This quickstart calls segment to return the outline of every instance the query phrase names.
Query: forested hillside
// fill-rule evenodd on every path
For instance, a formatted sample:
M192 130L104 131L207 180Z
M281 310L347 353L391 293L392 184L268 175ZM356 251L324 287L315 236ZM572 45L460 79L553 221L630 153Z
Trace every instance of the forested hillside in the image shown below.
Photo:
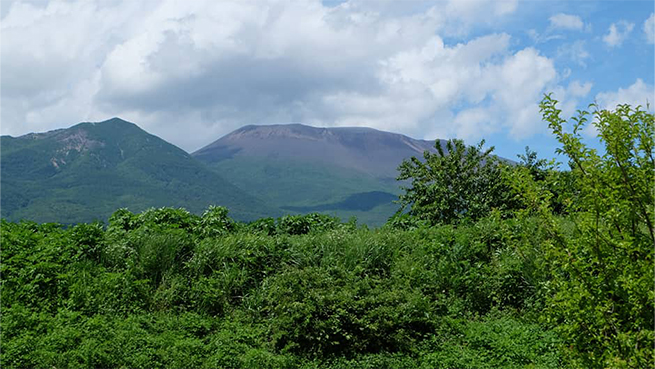
M69 128L17 137L2 136L1 146L2 178L2 217L16 221L26 219L42 222L76 223L107 219L117 208L128 207L134 211L141 211L151 207L170 206L183 206L193 212L201 213L209 204L219 203L230 208L234 217L241 220L253 220L263 216L281 215L280 211L233 185L220 175L210 170L182 150L156 136L147 133L134 124L115 118L107 121L96 123L81 123Z
M233 221L224 207L210 207L200 216L175 208L152 209L136 214L121 208L113 213L107 225L95 223L68 227L47 223L1 221L1 367L6 368L40 367L219 368L649 368L655 358L653 267L655 167L653 156L654 114L622 104L613 111L595 109L568 121L562 118L555 102L547 95L540 105L544 115L570 168L544 161L528 148L517 165L504 165L482 144L470 148L455 139L418 158L403 161L398 176L407 183L399 201L406 211L397 213L382 227L374 229L320 214L261 219L248 223ZM594 124L604 149L597 151L586 145L580 132L586 124Z

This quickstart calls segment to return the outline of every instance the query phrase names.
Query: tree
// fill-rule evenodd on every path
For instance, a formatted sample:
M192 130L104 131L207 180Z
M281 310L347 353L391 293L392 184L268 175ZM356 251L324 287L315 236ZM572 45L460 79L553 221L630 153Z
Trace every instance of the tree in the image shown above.
M528 145L525 148L525 155L519 153L517 156L519 159L519 165L527 168L534 179L538 181L542 181L546 178L548 169L548 161L545 159L538 159L537 152L530 149Z
M526 146L524 155L522 154L517 155L519 162L517 166L507 168L505 180L511 188L515 186L511 183L520 180L521 174L512 172L520 171L520 168L524 168L533 181L540 186L539 191L548 193L549 203L550 208L555 214L562 215L566 213L572 209L566 207L565 201L571 202L574 198L576 193L571 172L559 170L554 160L539 159L537 153ZM514 208L521 208L520 204L525 198L525 189L515 190L514 193L515 197L522 200L517 200L514 204Z
M423 161L415 157L403 161L399 168L398 180L411 180L411 186L403 188L405 193L400 195L401 210L399 214L408 206L410 216L433 225L441 223L454 223L464 219L476 220L486 215L494 208L504 208L507 204L507 187L502 180L500 162L492 153L495 148L483 149L484 140L474 147L468 147L460 140L447 140L445 152L438 140L435 144L436 153L424 152Z
M547 287L550 292L549 318L568 340L575 353L582 358L581 367L647 367L653 364L654 324L653 262L655 238L653 225L655 198L655 161L653 157L654 115L638 107L634 109L628 105L620 105L613 111L601 109L592 104L592 122L605 151L600 153L584 144L581 132L589 120L589 113L581 110L572 120L572 127L568 129L555 100L546 94L540 105L543 116L562 147L557 151L569 158L576 196L568 201L575 226L573 235L569 237L556 237L546 256L547 266L550 270L551 280Z

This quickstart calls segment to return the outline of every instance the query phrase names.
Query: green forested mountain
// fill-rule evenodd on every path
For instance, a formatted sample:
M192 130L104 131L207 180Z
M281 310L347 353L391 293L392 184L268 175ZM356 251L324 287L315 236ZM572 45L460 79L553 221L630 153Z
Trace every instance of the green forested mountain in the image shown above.
M72 127L43 133L34 133L18 137L1 136L1 205L2 217L11 220L28 219L40 222L74 223L96 219L105 220L117 208L126 207L133 211L140 211L150 207L184 207L193 212L200 212L211 204L227 206L235 218L245 220L277 215L279 211L231 184L220 175L208 169L184 151L124 120L116 118L98 123L81 123Z
M244 127L199 150L191 155L128 122L115 118L101 123L82 123L70 128L15 137L2 136L1 164L2 168L2 216L10 220L28 219L44 222L74 223L96 219L105 220L115 208L126 207L135 212L158 206L183 207L197 213L211 204L226 206L237 220L250 220L262 217L275 217L285 213L324 212L346 219L356 215L359 222L371 225L381 225L398 210L398 205L393 202L401 191L396 179L398 165L405 159L434 149L432 141L415 140L405 136L366 128L316 128L298 124Z
M392 202L400 192L399 182L395 181L398 166L403 160L412 156L421 156L425 150L434 151L434 142L413 139L403 135L359 127L319 128L296 124L282 125L246 126L233 132L192 154L196 158L206 163L220 173L230 173L229 180L238 186L258 195L283 210L301 212L318 211L336 215L344 219L354 215L363 223L381 226L399 207Z

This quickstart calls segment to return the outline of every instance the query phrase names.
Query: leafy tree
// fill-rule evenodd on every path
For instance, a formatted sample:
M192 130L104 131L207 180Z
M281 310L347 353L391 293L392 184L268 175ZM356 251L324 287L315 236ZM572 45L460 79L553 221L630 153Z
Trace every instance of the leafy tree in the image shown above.
M500 161L492 153L494 148L483 149L484 139L476 147L468 147L460 140L455 139L447 141L445 152L439 142L435 143L436 153L424 152L423 161L415 157L403 161L399 167L398 180L411 180L411 186L404 188L405 193L400 195L401 212L409 205L409 214L417 219L426 221L433 225L441 223L449 224L465 219L475 220L485 216L494 208L502 209L508 206L507 187L502 180Z
M646 367L653 364L654 322L653 262L655 237L654 233L655 163L653 157L654 115L638 107L634 109L628 105L620 105L613 111L600 109L593 104L592 123L605 150L601 153L583 143L581 133L591 114L582 110L572 120L572 127L567 130L556 100L547 94L540 105L544 118L562 146L558 151L570 159L573 183L577 193L575 198L569 198L567 202L576 212L572 218L575 224L574 237L556 237L546 256L551 273L549 310L551 319L565 335L574 350L582 359L581 365L587 367Z
M565 214L571 209L563 202L567 201L572 202L576 193L571 171L563 171L559 170L554 160L539 159L537 153L526 146L525 153L517 155L519 162L517 166L507 166L504 177L505 182L511 187L515 187L513 182L517 181L522 176L517 173L524 168L526 173L538 186L540 190L548 193L550 209L556 214L561 215ZM525 207L523 200L525 197L524 189L519 189L514 191L513 197L516 199L512 206L516 209Z
M538 181L544 180L546 178L548 166L548 161L545 159L538 159L538 155L537 152L530 149L528 145L525 148L525 155L520 154L516 156L520 159L519 165L527 168L534 179Z

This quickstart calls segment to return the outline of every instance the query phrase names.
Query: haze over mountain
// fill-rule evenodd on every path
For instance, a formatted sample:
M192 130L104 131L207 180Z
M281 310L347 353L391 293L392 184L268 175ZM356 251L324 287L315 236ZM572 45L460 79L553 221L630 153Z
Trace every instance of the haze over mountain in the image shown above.
M192 155L220 173L229 173L229 180L237 186L257 195L283 209L302 212L311 211L325 211L344 218L354 215L364 222L371 224L381 224L398 209L392 202L399 192L399 185L396 179L398 165L406 158L422 155L425 150L434 150L434 141L419 140L398 134L360 127L320 128L297 124L282 125L245 126L196 151Z
M193 212L200 212L212 204L229 207L231 216L243 220L250 220L265 216L275 216L281 214L278 210L239 189L177 147L141 129L135 124L115 118L99 123L81 123L67 129L61 129L43 133L33 133L18 137L2 136L0 160L2 166L1 189L2 216L10 220L28 219L40 222L72 223L96 219L105 220L112 212L121 207L126 207L133 211L140 211L150 207L170 206L183 207Z

